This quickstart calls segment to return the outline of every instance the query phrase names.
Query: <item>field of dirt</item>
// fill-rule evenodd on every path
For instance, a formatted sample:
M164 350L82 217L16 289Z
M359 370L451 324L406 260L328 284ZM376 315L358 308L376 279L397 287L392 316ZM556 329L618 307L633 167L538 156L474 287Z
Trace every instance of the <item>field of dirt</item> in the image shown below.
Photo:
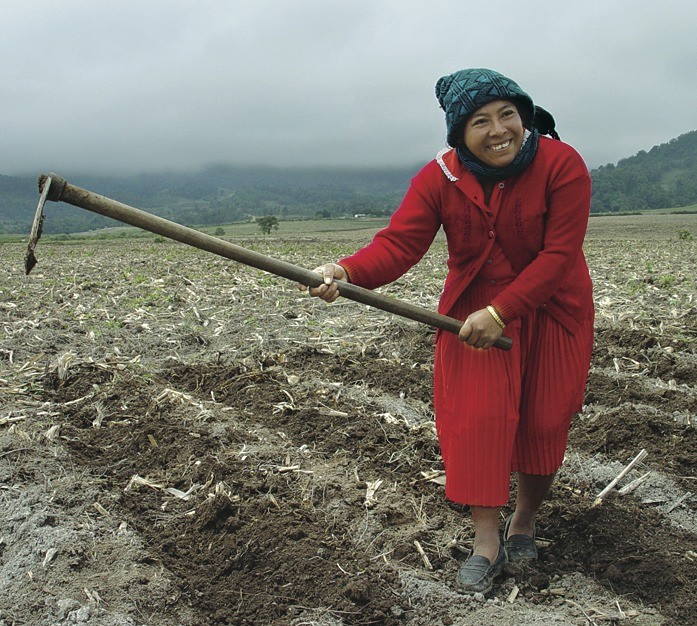
M37 251L39 264L28 278L23 272L24 244L0 243L0 503L0 625L177 626L360 626L697 625L697 266L697 215L592 218L586 248L596 287L597 335L584 412L574 420L565 464L538 521L540 560L531 566L509 566L488 597L459 595L454 582L459 562L466 557L472 531L467 511L446 501L431 404L432 329L344 300L329 306L296 290L294 284L178 244L148 238L81 242L40 241ZM370 232L283 238L283 224L275 236L235 242L308 268L346 253L368 240ZM439 238L421 265L383 292L434 309L445 270L444 243ZM595 498L643 449L647 454L599 504Z

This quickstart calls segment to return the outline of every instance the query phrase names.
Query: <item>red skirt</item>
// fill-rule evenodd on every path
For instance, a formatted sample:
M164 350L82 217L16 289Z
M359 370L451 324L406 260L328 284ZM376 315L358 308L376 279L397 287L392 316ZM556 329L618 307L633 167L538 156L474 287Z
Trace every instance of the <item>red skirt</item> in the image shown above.
M590 363L593 341L593 314L572 334L542 309L506 325L505 334L513 339L513 347L509 352L496 349L475 350L460 342L457 336L448 332L441 333L437 342L434 366L434 404L437 431L446 474L446 497L454 502L475 506L501 506L508 502L511 472L544 475L554 474L563 462L571 416L581 410ZM502 287L481 279L475 281L461 298L452 316L464 320L470 313L485 307Z

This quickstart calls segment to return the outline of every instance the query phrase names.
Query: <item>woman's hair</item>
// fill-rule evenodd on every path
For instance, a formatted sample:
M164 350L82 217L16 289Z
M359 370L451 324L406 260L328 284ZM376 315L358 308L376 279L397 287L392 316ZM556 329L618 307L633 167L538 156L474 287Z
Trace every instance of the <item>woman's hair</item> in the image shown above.
M547 111L541 107L536 105L534 108L534 114L532 122L533 127L538 130L539 133L543 135L548 135L555 139L559 140L560 138L555 129L555 121L552 115Z

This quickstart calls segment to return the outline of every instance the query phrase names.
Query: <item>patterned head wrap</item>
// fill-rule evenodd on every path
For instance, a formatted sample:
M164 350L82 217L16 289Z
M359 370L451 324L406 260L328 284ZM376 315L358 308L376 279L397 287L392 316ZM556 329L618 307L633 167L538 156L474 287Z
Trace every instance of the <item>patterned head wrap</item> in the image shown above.
M439 79L435 89L437 100L446 113L447 139L449 146L456 147L461 143L463 127L468 117L476 110L492 101L504 99L512 101L516 104L524 126L531 130L535 109L532 99L512 80L492 70L480 68L462 70Z

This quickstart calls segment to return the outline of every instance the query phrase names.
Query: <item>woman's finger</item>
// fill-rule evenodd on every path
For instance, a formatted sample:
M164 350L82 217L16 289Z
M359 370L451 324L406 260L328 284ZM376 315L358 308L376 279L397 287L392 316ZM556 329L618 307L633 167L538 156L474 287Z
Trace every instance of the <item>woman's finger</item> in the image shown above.
M346 281L346 272L340 265L332 263L328 263L318 267L313 270L322 275L323 283L316 287L312 287L308 289L310 295L314 297L319 297L327 302L334 302L340 295L340 291L335 281Z
M321 266L320 270L325 284L329 285L333 282L335 273L335 268L334 264L327 264L322 266Z

